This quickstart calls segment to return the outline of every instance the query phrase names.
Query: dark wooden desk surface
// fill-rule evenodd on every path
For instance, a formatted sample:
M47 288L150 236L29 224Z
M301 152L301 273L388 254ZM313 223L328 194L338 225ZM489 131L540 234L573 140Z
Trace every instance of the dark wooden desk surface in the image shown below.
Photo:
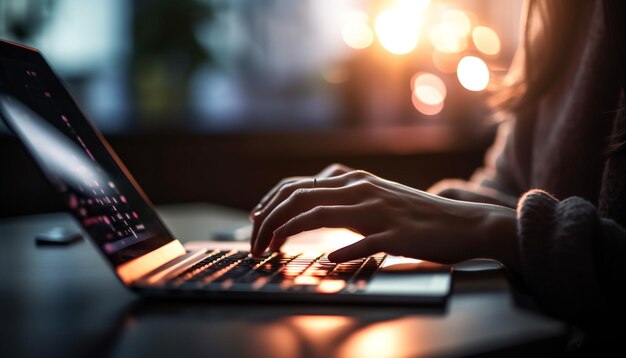
M461 356L481 354L552 352L562 349L567 327L563 324L515 305L509 286L501 271L495 269L455 273L453 294L445 307L437 308L402 306L357 306L155 301L141 299L126 289L116 280L92 245L86 241L67 247L35 247L34 235L54 226L75 227L74 221L65 213L0 220L0 263L1 357L26 356L64 357L79 356L148 357L173 356L293 357L370 356ZM161 215L175 234L184 241L208 239L212 231L246 219L243 213L209 205L198 204L160 208Z

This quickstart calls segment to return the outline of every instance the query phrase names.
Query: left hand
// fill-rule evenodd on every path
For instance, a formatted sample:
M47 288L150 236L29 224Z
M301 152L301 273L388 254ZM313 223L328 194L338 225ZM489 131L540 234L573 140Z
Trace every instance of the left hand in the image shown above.
M293 181L287 186L282 186L254 217L254 234L251 244L252 255L259 255L268 247L272 250L278 250L288 237L304 231L325 227L348 228L365 236L362 240L331 253L329 259L336 262L343 262L381 252L443 263L453 263L476 257L500 258L499 245L492 245L494 237L503 233L515 235L515 210L495 205L465 202L443 198L384 179L363 171L350 171L344 174L316 180L314 189L312 178Z

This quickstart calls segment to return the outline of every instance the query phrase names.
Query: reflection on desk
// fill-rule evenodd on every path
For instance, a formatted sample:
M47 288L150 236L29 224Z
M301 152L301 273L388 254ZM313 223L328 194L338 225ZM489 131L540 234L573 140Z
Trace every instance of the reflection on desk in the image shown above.
M187 356L322 357L460 356L488 353L546 354L562 349L567 328L561 323L516 306L504 274L492 265L483 270L454 273L454 291L446 307L394 306L357 306L238 303L202 301L161 301L141 299L128 291L116 280L92 245L82 242L66 248L36 247L33 239L37 233L54 226L76 227L73 220L66 214L46 215L0 220L0 250L5 254L0 266L5 274L0 275L2 322L2 356L95 356L134 357ZM212 232L245 220L246 214L209 205L198 205L162 207L160 213L175 235L185 241L207 239Z

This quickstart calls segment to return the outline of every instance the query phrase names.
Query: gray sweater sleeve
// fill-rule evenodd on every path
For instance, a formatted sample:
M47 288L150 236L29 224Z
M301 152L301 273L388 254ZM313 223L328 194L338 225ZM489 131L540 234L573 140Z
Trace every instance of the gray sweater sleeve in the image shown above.
M574 197L559 201L544 191L531 190L522 197L518 205L518 238L520 243L523 281L539 306L547 312L574 323L584 324L594 319L596 315L613 310L625 302L621 287L626 281L626 272L623 261L626 256L626 230L612 220L599 217L596 208L586 200Z
M523 193L528 186L520 183L525 176L522 169L527 170L528 163L521 163L515 160L517 151L528 152L527 132L530 130L525 128L528 121L524 122L520 125L515 120L509 120L499 124L498 133L494 142L485 155L484 165L475 171L469 181L450 179L440 181L427 190L431 193L458 200L495 204L513 208L517 205L519 196Z

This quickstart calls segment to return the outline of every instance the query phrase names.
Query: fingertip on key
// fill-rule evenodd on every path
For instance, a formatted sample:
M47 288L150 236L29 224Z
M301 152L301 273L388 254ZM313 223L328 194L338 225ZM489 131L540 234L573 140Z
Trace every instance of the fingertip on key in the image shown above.
M338 263L337 257L335 256L337 256L335 252L332 252L327 255L328 260L334 263Z

